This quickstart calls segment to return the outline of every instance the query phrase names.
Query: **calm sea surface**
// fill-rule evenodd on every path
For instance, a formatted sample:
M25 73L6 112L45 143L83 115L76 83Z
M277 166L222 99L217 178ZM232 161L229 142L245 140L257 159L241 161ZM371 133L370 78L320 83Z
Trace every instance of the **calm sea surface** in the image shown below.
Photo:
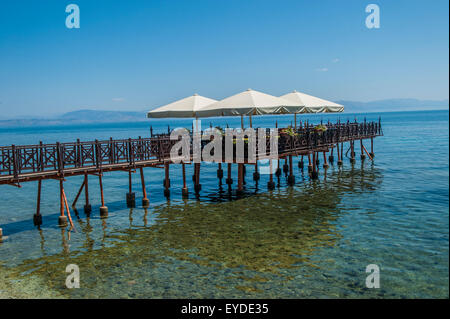
M9 186L0 186L0 225L6 238L0 245L0 275L8 285L0 286L0 294L8 296L9 289L19 290L36 297L52 294L77 298L231 298L235 297L304 298L346 297L365 298L449 298L449 111L357 114L340 114L340 119L377 120L381 114L384 136L375 139L375 158L352 166L346 158L343 167L332 166L325 172L321 167L319 181L313 181L295 165L296 185L288 188L285 176L280 177L278 188L272 192L267 191L268 175L262 175L258 186L252 179L252 166L247 167L245 198L237 199L233 189L230 193L227 186L219 187L215 164L202 164L201 178L202 190L199 198L194 197L192 181L189 177L190 200L182 201L181 167L171 166L171 198L168 202L163 195L163 170L155 168L144 169L151 206L146 210L140 206L142 195L138 173L133 176L137 207L133 209L126 208L125 195L128 189L128 174L124 172L106 173L104 179L105 198L109 211L108 219L99 219L100 200L98 180L92 175L89 187L93 210L89 218L84 213L82 195L77 212L71 211L77 231L70 232L57 226L59 203L58 181L47 180L43 181L42 204L43 225L39 231L33 226L32 217L35 211L37 182L24 183L21 189ZM167 121L154 120L138 123L0 129L0 145L45 143L82 140L148 137L150 124L157 131L167 130ZM80 269L81 289L65 289L67 264L77 264ZM371 263L380 267L380 289L365 288L366 267ZM275 118L281 126L291 123L292 117L286 116L253 118L254 126L274 127ZM74 199L83 177L71 177L64 183L69 201ZM215 125L239 127L239 118L211 119ZM316 122L338 119L337 115L312 115L299 118ZM170 127L191 127L191 121L171 120ZM188 165L188 174L192 176L192 165ZM232 167L235 181L237 169ZM204 127L210 125L208 120L203 122Z

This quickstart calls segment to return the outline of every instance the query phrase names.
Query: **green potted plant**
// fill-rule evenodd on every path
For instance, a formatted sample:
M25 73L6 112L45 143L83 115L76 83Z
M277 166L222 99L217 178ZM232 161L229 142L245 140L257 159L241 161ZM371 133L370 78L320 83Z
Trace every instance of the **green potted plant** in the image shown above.
M321 134L327 130L327 127L325 125L321 124L318 125L314 127L315 132L319 133L320 134Z

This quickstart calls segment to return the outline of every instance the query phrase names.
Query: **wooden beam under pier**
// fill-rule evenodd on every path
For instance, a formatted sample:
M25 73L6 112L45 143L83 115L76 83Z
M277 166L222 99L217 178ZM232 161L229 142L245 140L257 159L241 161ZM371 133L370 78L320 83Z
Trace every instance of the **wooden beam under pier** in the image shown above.
M60 215L58 220L58 224L62 226L66 225L67 223L67 218L64 214L64 198L63 185L63 181L61 178L59 182L60 188Z
M369 159L373 161L373 159L370 153L369 154L367 150L364 146L363 144L362 146L363 148L367 155L368 155Z
M86 177L85 179L81 185L74 200L72 204L72 207L75 207L79 197L81 194L81 193L85 186L86 182Z

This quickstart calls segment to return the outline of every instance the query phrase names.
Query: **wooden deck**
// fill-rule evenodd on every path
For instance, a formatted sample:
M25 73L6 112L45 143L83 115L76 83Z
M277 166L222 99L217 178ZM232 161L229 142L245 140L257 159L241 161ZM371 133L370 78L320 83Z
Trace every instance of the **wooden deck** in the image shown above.
M46 179L62 179L70 176L90 174L100 174L113 171L128 171L132 169L148 167L164 167L165 163L171 164L170 155L170 150L176 141L170 139L169 133L147 138L95 141L67 143L24 145L19 146L15 145L0 147L0 184L8 184L18 186L24 182ZM278 158L284 158L294 156L313 154L319 152L327 152L340 144L348 142L353 145L356 140L371 139L371 150L373 154L373 138L382 135L381 122L350 123L323 124L328 128L323 132L316 131L313 126L297 127L292 135L283 133L283 129L279 129L278 150ZM268 159L270 155L270 145L267 141L267 153L258 155L257 160ZM243 159L243 164L250 164L247 159ZM233 163L239 162L235 157Z

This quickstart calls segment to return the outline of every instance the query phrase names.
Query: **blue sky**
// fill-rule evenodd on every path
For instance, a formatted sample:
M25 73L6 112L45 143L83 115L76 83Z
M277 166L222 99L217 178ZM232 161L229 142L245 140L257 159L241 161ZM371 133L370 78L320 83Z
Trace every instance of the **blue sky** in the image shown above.
M0 7L0 101L1 117L46 116L79 109L146 110L195 93L218 99L252 88L276 95L286 94L294 89L332 100L353 100L366 101L391 98L448 99L449 71L448 0L418 1L348 1L329 0L315 1L236 0L133 1L73 0L38 1L4 0ZM380 6L380 29L367 29L365 6L374 2ZM67 29L65 7L72 2L80 7L80 29Z

